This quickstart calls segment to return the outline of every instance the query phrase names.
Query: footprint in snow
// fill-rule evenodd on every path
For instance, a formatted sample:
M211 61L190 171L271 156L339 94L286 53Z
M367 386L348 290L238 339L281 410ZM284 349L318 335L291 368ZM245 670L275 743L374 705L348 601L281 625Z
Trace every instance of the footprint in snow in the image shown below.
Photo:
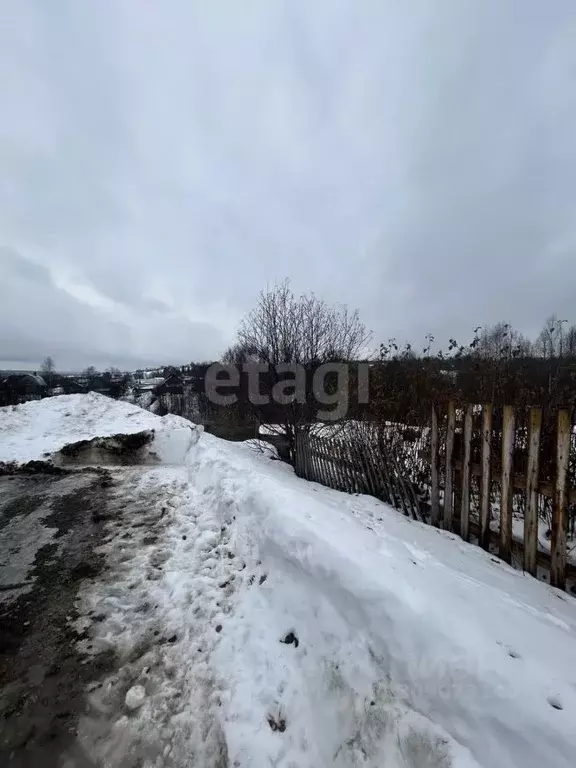
M292 644L297 649L299 645L299 639L292 630L282 639L280 641L281 643L286 644Z
M553 709L558 710L563 710L564 708L563 704L558 696L550 696L546 698L548 703Z

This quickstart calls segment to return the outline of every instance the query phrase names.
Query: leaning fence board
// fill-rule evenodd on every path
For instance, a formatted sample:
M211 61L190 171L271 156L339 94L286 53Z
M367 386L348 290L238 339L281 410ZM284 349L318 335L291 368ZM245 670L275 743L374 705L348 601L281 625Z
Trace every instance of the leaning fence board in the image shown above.
M333 441L326 441L326 452L328 459L330 471L331 487L337 490L341 490L342 485L339 473L339 468L336 456L334 450Z
M352 476L348 460L345 453L343 440L336 441L342 474L343 482L343 490L349 493L352 492Z
M333 472L333 463L329 448L330 442L326 439L320 439L321 449L321 453L323 462L324 470L325 484L329 487L337 487L334 485Z
M431 468L431 523L437 527L439 520L439 483L438 460L438 445L439 441L438 434L438 417L436 405L432 405L431 420L431 454L430 458Z
M344 448L346 455L351 467L352 481L352 486L351 493L361 493L362 489L357 464L355 460L351 443L347 440L344 444Z
M304 476L304 471L303 452L302 454L303 446L303 442L301 434L297 432L295 439L295 469L297 476L302 477Z
M331 462L327 452L327 445L328 441L322 438L319 438L318 443L322 465L322 471L323 483L328 487L332 487L331 474Z
M471 404L467 404L465 410L464 421L463 444L462 491L460 522L460 535L465 541L469 541L470 496L470 474L471 452L472 426L472 421L473 413Z
M555 494L553 503L552 522L550 584L561 589L565 589L566 583L566 559L567 499L567 478L570 448L571 430L570 411L563 409L558 411L557 422L556 465L555 476Z
M322 480L322 484L330 487L330 477L329 464L326 455L325 446L325 442L320 436L316 443L316 449L318 452L318 458L320 461L320 476Z
M333 440L333 447L337 461L337 465L339 476L340 490L347 492L349 491L349 484L348 469L343 459L342 444L340 440Z
M502 425L502 466L501 489L500 518L500 543L499 554L502 559L510 564L512 555L511 549L512 539L512 517L513 485L512 481L514 444L515 440L515 414L512 406L506 404L503 408Z
M316 436L315 441L316 457L318 469L318 480L321 484L326 485L325 461L324 460L322 450L322 439Z
M353 443L353 450L357 460L361 473L363 489L363 493L374 495L374 490L368 472L363 449L363 446L354 440Z
M531 408L529 415L529 446L527 470L526 497L526 503L524 523L524 570L533 576L536 576L537 570L538 534L538 480L540 439L542 416L542 410L538 408Z
M408 494L404 484L403 474L395 452L393 450L392 455L392 461L394 466L392 468L392 474L395 480L400 505L406 516L411 516L411 505L408 500Z
M394 488L390 469L387 458L387 450L383 449L382 445L379 445L376 459L379 473L381 478L382 486L387 496L387 501L391 506L395 506L396 502L395 501Z
M482 414L483 418L482 425L482 448L481 455L482 471L480 501L480 531L479 544L484 550L489 550L490 534L490 501L491 479L491 448L492 426L492 405L484 404Z
M452 530L453 506L453 484L454 476L453 459L455 428L455 405L453 401L448 402L447 427L445 463L445 480L444 503L443 528L447 530Z
M385 464L385 460L379 447L375 451L370 453L369 457L379 490L379 497L384 501L392 505L393 501L391 488Z
M297 437L297 453L299 464L299 475L305 479L309 480L307 452L306 454L307 440L303 432L300 432Z
M314 481L320 483L320 469L319 462L317 456L316 443L317 439L315 435L310 435L310 455L312 467Z
M357 492L357 478L353 460L350 454L350 447L348 441L341 441L341 447L344 460L348 469L348 479L349 485L348 492L353 493Z
M378 497L378 486L371 460L371 449L363 442L359 447L362 457L362 459L368 481L370 492L374 497Z

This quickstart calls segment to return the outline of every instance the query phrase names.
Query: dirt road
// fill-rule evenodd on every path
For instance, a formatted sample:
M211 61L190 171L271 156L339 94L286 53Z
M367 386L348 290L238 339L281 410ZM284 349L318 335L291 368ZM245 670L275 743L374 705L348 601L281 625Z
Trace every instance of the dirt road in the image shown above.
M85 711L85 685L104 676L113 665L114 659L107 652L85 659L75 650L79 636L70 626L76 615L74 603L82 580L95 577L104 565L93 550L99 541L108 503L108 489L112 481L105 471L86 471L69 474L19 474L0 477L0 765L12 768L63 768L63 755L73 749L78 716ZM74 765L88 765L85 756L75 757Z

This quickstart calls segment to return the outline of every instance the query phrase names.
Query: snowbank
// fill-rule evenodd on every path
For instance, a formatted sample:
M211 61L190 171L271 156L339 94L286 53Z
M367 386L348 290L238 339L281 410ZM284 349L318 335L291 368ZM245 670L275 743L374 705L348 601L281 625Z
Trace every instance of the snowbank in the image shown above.
M231 764L246 766L464 766L540 768L544 765L565 768L576 764L576 675L576 602L452 536L405 518L374 499L341 494L294 478L288 468L255 456L244 446L234 446L205 434L190 455L190 478L206 504L236 518L236 551L252 569L260 562L263 578L242 591L234 615L227 619L212 661L222 679L230 681L223 705L223 722Z
M122 665L92 694L91 706L78 735L88 754L113 767L137 755L145 768L168 768L186 765L297 768L543 768L570 768L576 764L576 600L524 575L454 536L412 521L372 498L342 494L296 478L290 467L242 444L226 443L175 417L160 418L135 406L92 394L59 397L0 410L0 461L46 460L68 446L95 439L155 431L150 449L163 463L156 467L116 468L110 503L117 506L101 546L109 570L105 580L87 581L77 603L87 636L85 652L113 649Z
M11 462L22 463L49 459L63 448L80 442L117 435L134 435L146 431L154 431L154 440L150 447L150 459L172 464L183 464L188 450L198 429L187 420L171 415L160 417L129 403L114 400L96 393L59 396L0 409L0 462Z

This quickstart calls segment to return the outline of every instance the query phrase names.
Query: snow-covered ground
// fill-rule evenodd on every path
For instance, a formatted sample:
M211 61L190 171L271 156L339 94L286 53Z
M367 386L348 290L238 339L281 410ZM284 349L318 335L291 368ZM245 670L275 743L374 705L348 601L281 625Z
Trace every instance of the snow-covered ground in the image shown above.
M0 412L1 455L35 458L103 429L108 436L129 429L177 430L180 449L187 433L185 461L150 466L114 468L117 513L100 548L109 566L104 579L86 582L78 598L79 628L87 630L81 646L88 655L111 649L118 655L116 669L89 693L89 708L78 730L78 744L100 766L280 768L377 768L568 768L576 765L576 600L520 573L456 537L408 519L373 498L339 493L296 478L289 467L243 444L227 443L181 422L167 421L112 400L79 407L73 420L68 408L44 402L51 414L28 420ZM93 416L99 408L103 415L88 425L75 417L81 412Z
M0 408L0 462L11 462L22 463L49 459L65 446L82 441L121 434L130 435L145 431L155 431L155 449L167 463L182 463L188 447L191 423L172 414L161 418L133 404L115 400L96 393L52 397L15 406Z

